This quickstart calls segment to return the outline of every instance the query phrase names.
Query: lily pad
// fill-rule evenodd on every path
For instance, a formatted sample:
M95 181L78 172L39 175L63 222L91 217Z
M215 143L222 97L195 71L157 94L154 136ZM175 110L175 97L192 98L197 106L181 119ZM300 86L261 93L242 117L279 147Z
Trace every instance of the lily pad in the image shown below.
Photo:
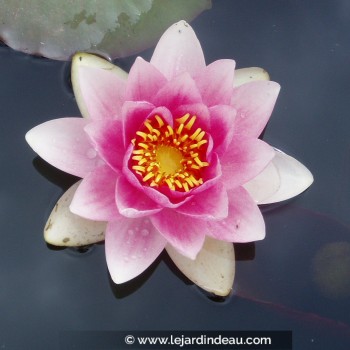
M106 0L99 2L95 0L33 0L29 1L17 0L0 1L0 36L4 42L14 49L59 60L68 60L77 51L86 51L104 54L112 58L128 56L153 45L168 26L182 19L190 21L204 10L211 7L211 0Z

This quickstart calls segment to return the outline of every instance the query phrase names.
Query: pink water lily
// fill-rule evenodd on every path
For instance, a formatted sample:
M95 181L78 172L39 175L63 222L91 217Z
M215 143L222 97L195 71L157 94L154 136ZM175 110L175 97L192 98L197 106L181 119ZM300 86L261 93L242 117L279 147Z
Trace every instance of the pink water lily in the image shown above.
M45 160L60 169L83 179L67 196L70 204L64 211L95 222L107 223L106 229L99 226L93 230L96 237L91 239L88 227L84 232L93 242L105 238L106 260L113 282L123 283L139 275L155 260L165 247L176 264L188 276L202 287L220 294L227 294L230 288L218 291L195 275L206 263L220 261L219 252L227 255L227 260L234 266L232 242L248 242L264 239L266 226L256 202L266 203L286 199L303 191L312 181L312 176L299 162L277 151L258 138L270 117L280 88L277 83L265 80L246 81L248 76L242 71L235 73L235 62L229 59L219 60L206 66L201 46L192 28L183 20L168 29L161 38L150 61L137 58L128 75L110 63L92 55L79 53L73 58L72 78L75 95L84 118L61 118L44 123L27 132L26 138L31 147ZM56 230L54 244L76 245L88 243L83 234L76 239ZM289 194L282 193L284 161L292 171L285 177ZM230 267L228 284L232 285L234 270ZM299 178L295 185L289 186L294 177ZM241 78L245 84L235 86ZM249 76L254 78L254 71L249 71ZM95 232L105 230L105 236Z

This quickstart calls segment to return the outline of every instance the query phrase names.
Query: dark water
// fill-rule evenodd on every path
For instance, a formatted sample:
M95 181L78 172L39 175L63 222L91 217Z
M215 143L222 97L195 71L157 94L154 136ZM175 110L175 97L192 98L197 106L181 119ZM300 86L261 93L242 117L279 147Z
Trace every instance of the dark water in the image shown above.
M350 117L349 113L350 75L350 6L348 0L320 1L222 1L214 1L213 9L202 14L192 24L201 42L208 62L221 58L236 58L238 67L261 66L268 70L272 78L282 84L282 92L263 139L294 156L308 166L315 176L315 182L309 190L297 198L282 205L263 209L267 227L267 238L262 242L236 247L239 260L233 296L225 300L214 300L182 278L164 255L144 274L135 280L122 286L115 286L110 280L104 259L104 245L100 244L85 252L48 247L42 237L43 226L56 200L75 179L56 171L36 157L23 140L25 132L39 123L62 116L80 115L69 85L69 64L31 57L0 45L0 83L1 153L0 219L1 224L0 265L0 349L57 349L62 331L87 330L99 331L112 330L292 330L294 350L323 349L350 349ZM133 61L133 57L116 62L127 70ZM146 58L150 58L151 50L141 54Z

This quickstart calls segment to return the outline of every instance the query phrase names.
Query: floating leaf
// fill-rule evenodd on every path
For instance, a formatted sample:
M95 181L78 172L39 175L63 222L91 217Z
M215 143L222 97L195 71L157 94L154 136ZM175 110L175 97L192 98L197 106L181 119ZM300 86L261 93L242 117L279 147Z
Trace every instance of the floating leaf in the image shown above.
M40 55L59 60L67 60L77 51L87 51L105 54L112 58L128 56L151 46L160 36L169 25L182 19L190 21L204 10L211 7L211 0L106 0L99 2L95 0L33 0L29 1L17 0L0 1L0 36L11 48L28 53Z
M248 68L243 68L237 69L235 70L234 83L234 87L237 87L243 84L254 81L263 80L270 80L270 78L268 72L262 68L256 67L250 67Z

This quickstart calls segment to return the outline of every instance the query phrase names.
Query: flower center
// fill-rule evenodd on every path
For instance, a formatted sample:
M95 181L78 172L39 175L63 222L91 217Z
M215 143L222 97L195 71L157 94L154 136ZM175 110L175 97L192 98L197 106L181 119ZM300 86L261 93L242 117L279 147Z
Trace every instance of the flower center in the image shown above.
M202 168L206 167L210 164L206 161L206 155L208 139L206 133L200 128L196 128L192 129L197 117L188 113L183 116L175 120L174 128L167 124L160 115L156 115L145 121L141 130L136 132L136 136L132 141L134 148L131 160L131 166L135 173L140 176L142 181L153 187L167 186L172 190L188 192L192 188L199 186L203 183Z

